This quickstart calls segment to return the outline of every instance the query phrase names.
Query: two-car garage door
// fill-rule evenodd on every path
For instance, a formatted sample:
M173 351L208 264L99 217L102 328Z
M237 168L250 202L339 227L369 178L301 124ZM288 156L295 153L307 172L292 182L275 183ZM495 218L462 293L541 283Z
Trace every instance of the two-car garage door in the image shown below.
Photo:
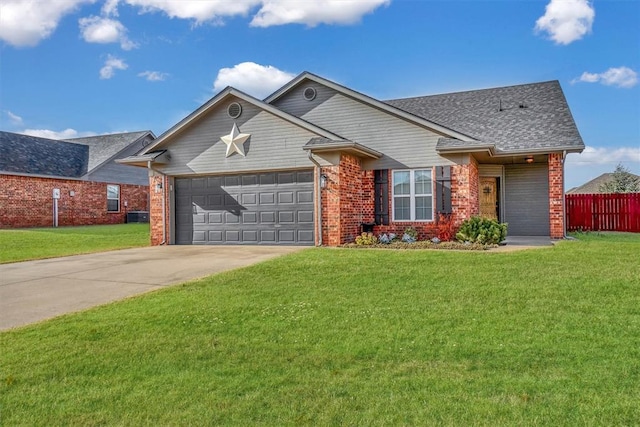
M314 245L313 196L313 170L183 178L175 178L175 187L176 223L175 234L177 244L267 244Z

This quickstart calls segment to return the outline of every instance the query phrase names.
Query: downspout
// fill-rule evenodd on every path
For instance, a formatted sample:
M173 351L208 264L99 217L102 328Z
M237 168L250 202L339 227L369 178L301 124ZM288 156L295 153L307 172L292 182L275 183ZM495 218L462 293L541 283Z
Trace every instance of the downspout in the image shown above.
M308 152L308 157L311 162L314 163L318 178L316 181L317 189L318 187L317 196L317 204L318 208L317 223L318 243L317 246L322 246L323 242L322 237L322 187L320 182L321 178L321 166L317 160L313 156L313 154L310 149Z
M162 178L162 221L163 239L160 245L166 245L166 204L165 206L166 200L166 185L165 181L166 175L159 171L155 169L153 169L151 165L153 163L150 161L147 162L147 168L155 173L159 174Z
M561 161L562 165L562 175L563 179L562 192L562 197L563 217L563 239L567 239L567 219L566 210L565 179L565 161L567 153L566 150L563 150L562 159Z

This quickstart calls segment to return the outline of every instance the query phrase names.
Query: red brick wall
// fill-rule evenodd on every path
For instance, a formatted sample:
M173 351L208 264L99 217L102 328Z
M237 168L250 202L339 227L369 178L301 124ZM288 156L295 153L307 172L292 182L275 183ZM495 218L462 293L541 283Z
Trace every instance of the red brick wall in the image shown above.
M564 186L563 177L563 162L561 153L549 154L548 158L549 194L550 228L551 239L559 239L563 238L565 233L564 214L564 201L563 190Z
M479 214L479 185L478 162L471 156L469 164L452 166L451 186L452 200L452 210L454 222L459 225L466 219Z
M58 202L58 226L113 224L124 223L127 211L148 211L148 186L120 184L120 212L107 212L107 183L87 181L12 175L4 175L0 176L0 228L53 227L53 203L52 193L54 188L60 189L61 196Z
M151 245L170 244L170 218L169 177L157 175L150 177L150 184L149 188L151 205L150 214L150 223ZM165 215L166 221L163 228L162 199L165 195Z

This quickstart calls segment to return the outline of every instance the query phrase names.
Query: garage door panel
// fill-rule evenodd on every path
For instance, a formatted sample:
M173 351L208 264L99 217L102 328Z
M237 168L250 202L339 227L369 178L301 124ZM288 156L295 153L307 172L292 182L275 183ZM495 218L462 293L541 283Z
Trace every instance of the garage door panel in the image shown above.
M242 219L242 223L245 224L257 224L257 212L243 212Z
M283 204L293 204L294 202L294 196L293 192L287 191L285 192L279 192L278 195L278 203L282 205Z
M180 244L297 244L310 245L314 244L313 197L313 171L283 172L212 177L176 178L176 242Z
M243 187L250 186L257 186L259 180L258 175L243 175L241 178L241 182Z
M223 216L221 212L210 212L208 215L208 223L211 224L223 224Z
M299 219L297 219L299 223L312 223L313 221L313 212L311 211L299 211L297 212L298 218Z
M257 205L257 194L253 193L243 193L240 198L242 206L243 205L249 205L249 206L253 205Z
M295 216L293 211L279 211L278 213L278 217L279 223L292 223L296 222L294 220Z
M261 192L259 196L259 200L261 205L271 205L275 204L275 194L271 192Z
M313 192L311 191L298 191L297 194L297 202L300 203L312 203L313 201Z

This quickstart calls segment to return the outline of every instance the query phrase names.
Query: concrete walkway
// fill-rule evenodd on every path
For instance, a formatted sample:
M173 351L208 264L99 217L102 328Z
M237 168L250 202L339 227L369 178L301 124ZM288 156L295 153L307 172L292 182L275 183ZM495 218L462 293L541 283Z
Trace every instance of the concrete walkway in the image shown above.
M507 236L502 246L495 248L489 250L493 252L507 252L538 248L548 248L553 246L554 242L550 237L534 236Z
M117 251L0 265L0 331L33 323L63 314L82 310L95 306L208 275L245 266L304 249L303 247L276 246L160 246Z

